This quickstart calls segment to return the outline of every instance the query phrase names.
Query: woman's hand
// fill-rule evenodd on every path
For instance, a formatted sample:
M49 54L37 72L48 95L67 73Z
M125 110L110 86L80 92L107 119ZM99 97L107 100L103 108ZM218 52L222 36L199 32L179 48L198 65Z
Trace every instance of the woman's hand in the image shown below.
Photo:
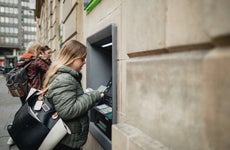
M85 91L85 93L87 93L93 91L93 89L89 88L88 87Z
M88 93L94 91L93 89L89 88L88 87L85 91L85 93ZM103 91L99 91L100 93L101 98L105 97L104 96L104 92Z

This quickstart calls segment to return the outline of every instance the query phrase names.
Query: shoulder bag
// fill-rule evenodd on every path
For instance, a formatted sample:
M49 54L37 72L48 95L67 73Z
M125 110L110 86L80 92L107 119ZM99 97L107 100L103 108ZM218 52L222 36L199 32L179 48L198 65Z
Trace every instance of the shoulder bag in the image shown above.
M69 128L67 126L58 115L52 103L51 104L45 96L44 96L42 100L39 100L38 90L32 88L28 96L25 104L21 106L19 110L16 113L12 124L8 125L8 132L15 143L19 149L24 150L49 150L53 149L56 145L67 133L71 133Z

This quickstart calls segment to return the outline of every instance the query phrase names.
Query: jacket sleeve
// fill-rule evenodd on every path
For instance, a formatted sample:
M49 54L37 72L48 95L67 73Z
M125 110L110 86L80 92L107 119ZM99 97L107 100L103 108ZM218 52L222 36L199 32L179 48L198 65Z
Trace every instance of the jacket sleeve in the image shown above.
M60 117L64 120L68 120L73 119L82 115L88 112L89 108L90 110L100 98L100 93L97 91L93 91L89 93L83 93L82 87L81 87L80 83L76 81L77 80L70 76L62 76L56 81L52 85L49 90L49 94L48 98L52 99L54 105ZM82 93L79 96L78 93Z

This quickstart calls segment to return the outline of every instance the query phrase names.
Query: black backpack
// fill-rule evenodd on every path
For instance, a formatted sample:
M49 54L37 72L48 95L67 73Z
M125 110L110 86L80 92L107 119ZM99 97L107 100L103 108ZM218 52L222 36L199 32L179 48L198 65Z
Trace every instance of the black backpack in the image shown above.
M6 74L6 86L8 87L9 91L13 97L23 97L27 96L27 95L29 91L28 83L27 68L31 63L33 59L31 58L24 61L24 62L16 67Z

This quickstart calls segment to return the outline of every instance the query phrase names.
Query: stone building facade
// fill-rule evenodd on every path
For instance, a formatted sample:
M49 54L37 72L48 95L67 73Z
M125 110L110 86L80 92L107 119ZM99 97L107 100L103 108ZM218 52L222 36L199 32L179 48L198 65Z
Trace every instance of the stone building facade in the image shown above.
M54 49L59 50L61 45L66 41L74 37L87 45L87 39L110 25L116 26L116 50L116 72L117 78L116 85L117 89L116 94L116 116L116 121L112 126L112 139L109 148L104 146L98 137L90 132L89 137L84 149L89 150L111 149L116 150L160 150L164 149L185 150L226 150L230 149L230 108L230 91L230 68L230 20L229 16L230 12L230 1L226 0L143 0L102 0L87 14L82 0L41 0L36 2L37 30L37 37L43 44L47 44ZM87 64L82 73L87 75ZM83 77L83 84L86 88L86 77Z

